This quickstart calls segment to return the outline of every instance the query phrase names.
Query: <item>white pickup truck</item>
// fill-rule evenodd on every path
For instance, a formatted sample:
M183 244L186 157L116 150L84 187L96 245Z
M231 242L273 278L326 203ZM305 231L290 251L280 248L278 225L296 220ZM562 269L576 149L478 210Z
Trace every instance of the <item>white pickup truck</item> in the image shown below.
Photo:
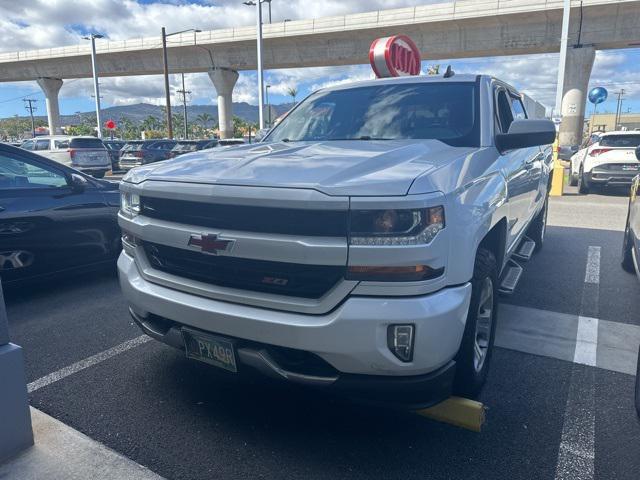
M374 80L323 89L308 96L258 144L186 154L178 159L132 169L122 181L120 217L124 248L118 263L121 285L134 319L149 336L186 351L186 355L236 373L250 368L287 381L338 391L357 399L408 406L427 406L452 394L476 395L485 381L494 342L498 292L513 292L524 263L544 241L550 172L548 148L556 136L552 121L528 119L520 95L510 86L490 76L456 75L450 78L420 76Z

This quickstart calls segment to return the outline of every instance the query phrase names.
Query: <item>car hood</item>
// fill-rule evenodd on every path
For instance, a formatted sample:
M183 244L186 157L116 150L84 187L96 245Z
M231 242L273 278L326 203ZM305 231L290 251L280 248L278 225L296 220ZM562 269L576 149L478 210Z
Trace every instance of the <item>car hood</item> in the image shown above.
M205 150L184 155L169 161L137 168L130 172L125 181L136 183L148 180L234 185L300 188L314 189L330 195L406 195L415 179L442 168L457 159L473 152L473 148L453 147L436 140L396 140L376 141L351 140L341 141L269 143Z

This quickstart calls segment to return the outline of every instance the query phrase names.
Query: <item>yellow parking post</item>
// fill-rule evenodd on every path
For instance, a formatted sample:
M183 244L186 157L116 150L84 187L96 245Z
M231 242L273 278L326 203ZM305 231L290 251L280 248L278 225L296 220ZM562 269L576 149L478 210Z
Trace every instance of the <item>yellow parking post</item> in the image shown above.
M419 415L438 421L450 424L476 432L480 432L485 420L485 407L481 402L459 397L451 397L446 400L429 408L416 411Z
M562 196L563 192L564 178L564 166L559 162L558 155L558 142L557 138L553 145L553 164L554 166L552 174L552 184L551 189L549 194L552 196Z

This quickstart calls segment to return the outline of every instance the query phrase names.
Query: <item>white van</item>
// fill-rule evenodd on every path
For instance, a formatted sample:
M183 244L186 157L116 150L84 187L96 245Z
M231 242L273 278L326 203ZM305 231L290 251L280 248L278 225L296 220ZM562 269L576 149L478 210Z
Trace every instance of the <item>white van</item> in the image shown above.
M101 139L90 136L77 136L56 135L52 136L43 136L27 140L20 147L29 150L60 163L98 178L103 178L106 172L112 169L109 153Z

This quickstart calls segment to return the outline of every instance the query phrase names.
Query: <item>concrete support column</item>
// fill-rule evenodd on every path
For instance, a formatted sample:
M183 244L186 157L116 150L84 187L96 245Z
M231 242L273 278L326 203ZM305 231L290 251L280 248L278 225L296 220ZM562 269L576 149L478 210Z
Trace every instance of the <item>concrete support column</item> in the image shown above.
M567 58L565 66L564 85L561 111L562 117L559 133L559 146L578 145L582 143L586 101L587 101L589 81L595 57L595 48L589 47L573 48L569 47L567 51Z
M209 76L213 83L218 96L217 98L218 114L220 138L233 138L233 114L232 95L233 89L239 76L238 72L234 70L225 68L216 68L208 72Z
M63 83L62 79L52 78L40 78L36 80L45 94L46 100L46 105L49 131L51 135L60 134L62 133L60 123L60 119L58 95Z

